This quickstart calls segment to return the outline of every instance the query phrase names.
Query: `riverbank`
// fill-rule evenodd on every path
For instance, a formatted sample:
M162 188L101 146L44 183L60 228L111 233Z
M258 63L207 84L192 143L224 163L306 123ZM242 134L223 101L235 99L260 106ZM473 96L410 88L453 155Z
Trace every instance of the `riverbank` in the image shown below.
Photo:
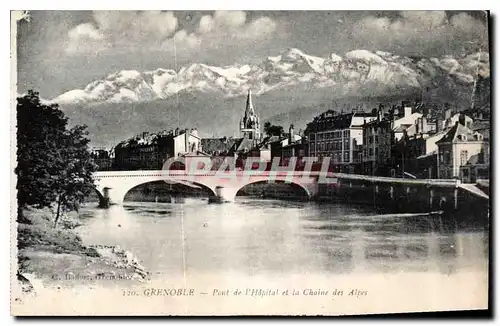
M103 246L98 244L90 246L84 246L81 239L76 232L81 223L76 212L61 217L58 227L54 228L54 219L50 210L46 209L28 209L23 212L27 223L19 223L17 228L18 250L18 269L17 278L22 292L35 295L38 287L70 287L76 285L97 285L104 282L115 281L120 282L121 280L142 282L148 279L148 273L133 254L117 246Z

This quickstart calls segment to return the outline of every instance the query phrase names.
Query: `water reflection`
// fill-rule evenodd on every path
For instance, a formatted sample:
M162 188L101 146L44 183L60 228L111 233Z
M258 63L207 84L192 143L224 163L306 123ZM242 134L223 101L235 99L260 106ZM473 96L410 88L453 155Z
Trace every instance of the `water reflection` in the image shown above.
M265 273L291 274L300 273L344 273L377 271L381 272L432 271L448 274L467 269L486 269L488 257L488 226L480 225L461 227L458 223L437 218L412 217L400 215L379 215L369 208L334 204L322 204L239 198L236 203L220 205L210 205L201 199L187 200L185 204L154 203L127 203L123 207L117 206L104 210L88 207L82 211L86 223L79 229L84 241L89 244L117 244L132 251L143 260L143 264L154 273L198 273L208 272L229 273L236 271L251 275Z

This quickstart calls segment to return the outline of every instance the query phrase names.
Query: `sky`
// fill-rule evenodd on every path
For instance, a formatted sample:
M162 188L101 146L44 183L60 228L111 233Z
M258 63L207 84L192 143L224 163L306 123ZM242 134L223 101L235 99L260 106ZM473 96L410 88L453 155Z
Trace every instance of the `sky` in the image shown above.
M42 98L51 99L69 90L83 88L89 83L122 69L135 69L140 71L168 68L178 70L181 66L195 62L221 66L237 63L259 63L268 56L274 56L291 47L299 48L307 54L326 57L333 53L340 55L355 49L378 50L392 52L400 55L435 56L451 55L458 56L475 51L488 49L487 19L485 12L403 11L238 11L47 11L32 11L28 18L19 21L17 39L18 94L30 89L38 90Z

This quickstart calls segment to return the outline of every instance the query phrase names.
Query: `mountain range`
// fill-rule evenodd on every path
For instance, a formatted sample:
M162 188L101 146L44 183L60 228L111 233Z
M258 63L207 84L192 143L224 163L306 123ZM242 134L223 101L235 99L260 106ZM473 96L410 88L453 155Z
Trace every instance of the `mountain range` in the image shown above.
M489 82L490 74L489 53L481 52L455 57L449 55L431 58L402 56L382 51L353 50L341 56L333 53L326 58L310 55L296 48L290 48L275 56L269 56L259 64L237 64L221 67L197 63L182 67L177 71L159 68L151 71L122 70L92 82L83 88L68 91L50 100L59 104L74 122L89 125L92 142L97 145L111 145L136 133L182 127L198 127L202 136L237 135L238 123L244 109L244 97L249 89L253 91L255 108L262 120L286 124L293 123L304 129L306 122L324 109L359 106L369 108L381 102L392 102L410 98L419 98L437 105L447 102L459 108L470 108L472 99L486 106L489 102Z

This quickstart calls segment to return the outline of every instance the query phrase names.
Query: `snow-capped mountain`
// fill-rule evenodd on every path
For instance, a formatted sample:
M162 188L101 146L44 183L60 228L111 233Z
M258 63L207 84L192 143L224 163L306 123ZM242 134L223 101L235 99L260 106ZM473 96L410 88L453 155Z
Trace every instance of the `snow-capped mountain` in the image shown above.
M133 70L125 70L114 73L101 80L96 80L82 89L71 90L51 100L60 104L138 103L168 98L181 92L191 92L216 93L226 97L233 97L245 94L249 88L257 95L277 90L285 90L290 87L303 86L309 89L323 89L330 90L338 97L367 96L377 96L396 93L401 95L430 87L456 87L456 85L472 85L477 75L488 79L490 73L488 53L480 52L459 58L444 56L440 58L423 58L399 56L391 53L380 51L355 50L347 53L342 57L334 53L325 58L309 55L296 48L291 48L276 56L269 56L259 65L241 64L219 67L196 63L181 68L177 71L159 68L153 71L140 72Z

